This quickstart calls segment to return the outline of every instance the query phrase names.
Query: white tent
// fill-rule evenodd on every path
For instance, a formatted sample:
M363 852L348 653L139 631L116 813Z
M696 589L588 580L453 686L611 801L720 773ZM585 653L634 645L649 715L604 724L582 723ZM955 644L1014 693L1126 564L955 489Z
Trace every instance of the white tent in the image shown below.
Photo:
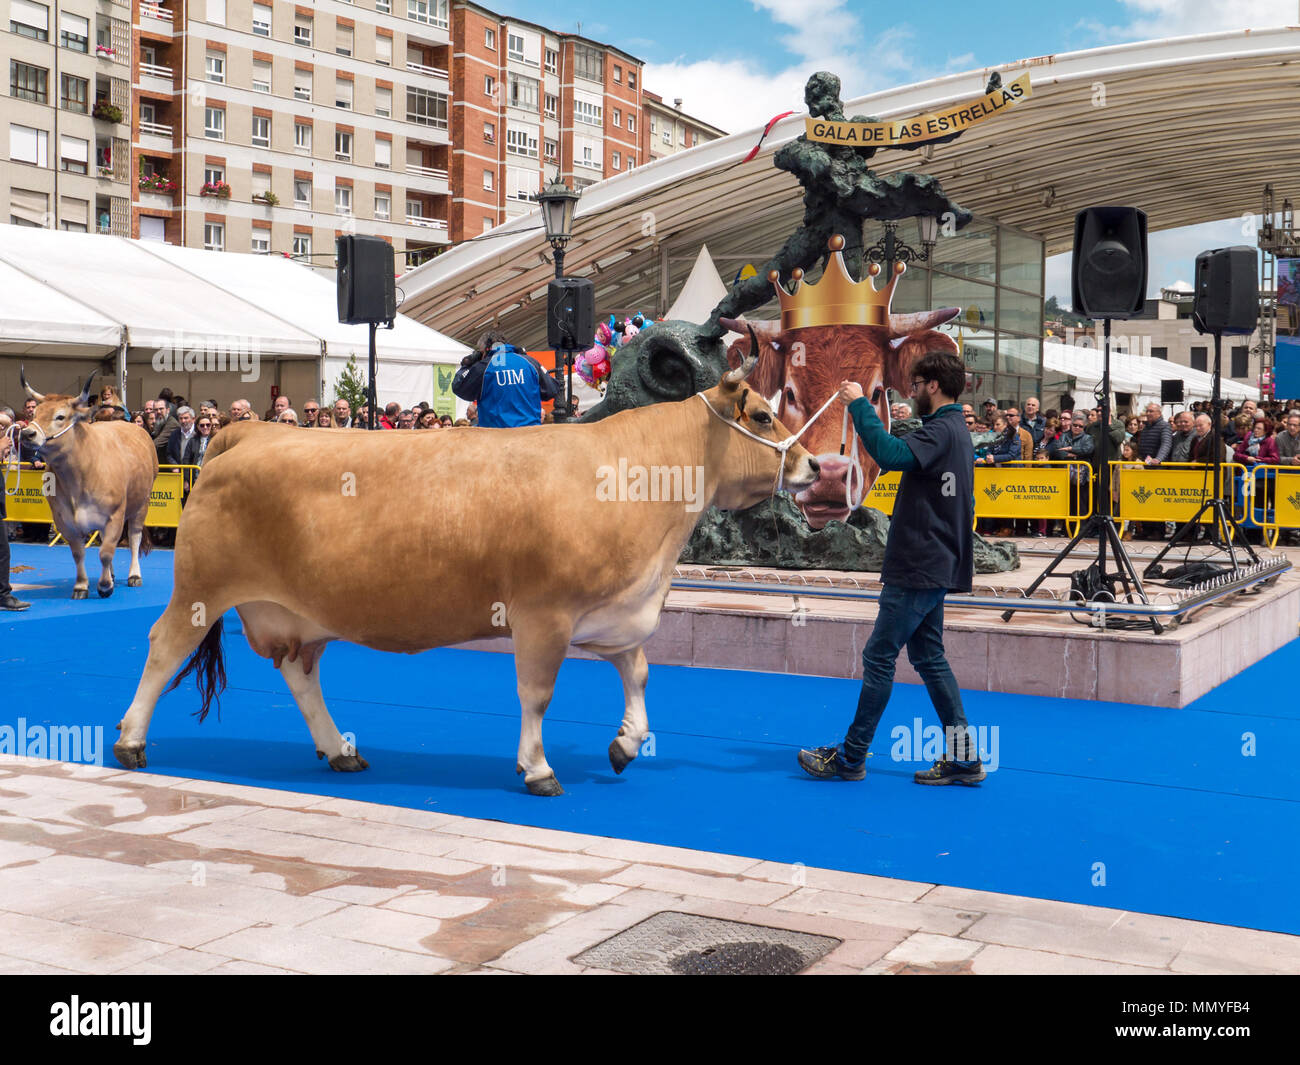
M1182 378L1184 385L1185 403L1211 398L1212 374L1148 356L1111 352L1111 393L1122 392L1133 394L1135 404L1141 405L1149 401L1160 402L1161 379ZM1075 394L1093 391L1099 387L1102 375L1103 352L1096 349L1048 341L1043 344L1043 371L1051 371L1076 379ZM1225 378L1221 382L1221 396L1235 400L1260 399L1259 390Z
M726 296L727 290L719 275L706 245L702 245L692 270L672 306L663 317L701 325L707 320L714 307Z
M79 376L114 355L136 389L152 396L163 383L193 399L213 397L223 404L245 394L259 411L270 404L271 386L300 399L313 394L329 402L334 382L352 355L364 377L368 358L368 328L338 323L336 288L327 278L282 256L211 252L152 242L0 224L0 394L12 395L17 386L17 361L4 356L25 356L33 383L44 391L68 387L69 365L42 369L54 380L37 384L38 358L80 357ZM377 383L380 403L435 401L435 366L453 369L470 349L399 313L394 329L377 331ZM240 370L214 370L203 352L221 356L243 354ZM164 356L196 351L201 354L183 368Z

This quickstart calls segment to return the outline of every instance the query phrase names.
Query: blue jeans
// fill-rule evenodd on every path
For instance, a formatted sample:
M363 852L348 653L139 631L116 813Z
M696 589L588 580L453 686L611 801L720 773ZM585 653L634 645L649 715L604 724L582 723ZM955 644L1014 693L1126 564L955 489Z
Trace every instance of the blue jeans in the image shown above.
M908 588L885 585L879 601L880 611L871 636L863 650L863 682L855 718L846 735L843 745L844 761L854 764L864 759L891 694L898 654L906 645L910 662L922 679L948 736L961 735L968 729L957 683L946 659L943 644L943 606L946 590L934 588ZM978 754L968 751L957 751L955 758L974 760Z

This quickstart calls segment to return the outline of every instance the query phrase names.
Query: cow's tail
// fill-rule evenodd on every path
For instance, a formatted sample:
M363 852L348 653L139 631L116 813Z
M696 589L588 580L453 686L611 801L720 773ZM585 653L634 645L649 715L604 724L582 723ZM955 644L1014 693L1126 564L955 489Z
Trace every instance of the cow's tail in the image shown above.
M202 699L201 709L195 712L201 722L205 719L214 700L220 717L220 693L225 689L227 682L222 649L224 618L219 617L208 631L183 668L175 677L164 693L174 690L189 674L194 673Z
M139 558L145 557L152 552L152 543L148 533L148 528L142 530L140 544L138 551Z

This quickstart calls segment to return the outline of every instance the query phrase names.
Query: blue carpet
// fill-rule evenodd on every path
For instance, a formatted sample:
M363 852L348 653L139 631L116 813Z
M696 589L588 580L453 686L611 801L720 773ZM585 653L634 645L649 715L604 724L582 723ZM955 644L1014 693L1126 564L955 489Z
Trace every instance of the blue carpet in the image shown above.
M852 716L858 685L852 681L663 666L651 667L648 703L655 750L616 777L604 753L623 713L619 678L605 662L566 661L544 726L547 756L567 794L549 801L527 795L513 770L519 722L511 656L451 649L401 657L336 643L323 656L323 681L333 718L371 763L369 772L338 775L317 760L304 723L274 668L250 652L231 614L224 643L230 683L218 718L198 724L192 684L162 699L151 727L148 771L354 799L822 867L1300 934L1293 894L1300 863L1289 837L1300 813L1300 778L1293 753L1300 741L1300 707L1285 696L1300 671L1300 640L1290 644L1183 710L976 692L963 693L971 724L998 728L997 768L980 788L922 788L909 780L922 761L891 759L893 728L936 723L923 687L897 684L863 783L812 781L795 766L797 747L836 741ZM146 559L143 589L120 588L110 600L69 601L73 573L67 551L14 545L15 582L42 585L19 593L35 603L26 614L0 616L0 724L103 725L108 748L143 667L148 632L169 596L170 553Z

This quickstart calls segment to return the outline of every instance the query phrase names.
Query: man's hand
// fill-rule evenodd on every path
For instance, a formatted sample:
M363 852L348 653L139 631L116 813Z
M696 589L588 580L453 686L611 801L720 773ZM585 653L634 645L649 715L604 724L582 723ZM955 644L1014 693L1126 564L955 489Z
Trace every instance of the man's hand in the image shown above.
M1157 466L1161 464L1152 457L1148 456L1144 461L1145 465L1150 466Z
M862 387L856 382L848 380L843 380L840 385L838 395L841 400L846 404L851 403L858 399L863 398L864 394Z

